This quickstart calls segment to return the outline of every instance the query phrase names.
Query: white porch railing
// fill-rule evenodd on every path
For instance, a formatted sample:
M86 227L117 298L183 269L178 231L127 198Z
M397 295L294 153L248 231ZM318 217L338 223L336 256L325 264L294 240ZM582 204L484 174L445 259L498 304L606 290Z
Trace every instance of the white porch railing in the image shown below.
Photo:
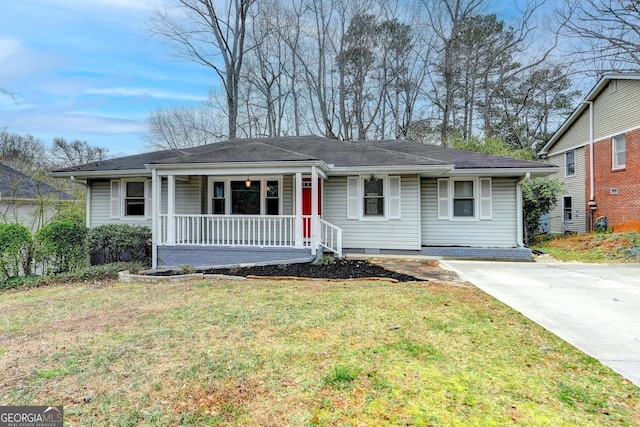
M175 222L173 236L175 245L231 246L287 247L295 247L295 216L262 216L252 215L248 216L234 215L185 215L177 214L173 216ZM168 215L160 215L159 244L164 245L168 244Z
M320 229L320 244L322 247L335 253L338 257L342 257L342 229L322 219L319 219Z
M230 215L190 215L174 214L173 245L229 246L280 247L296 247L296 241L304 247L311 247L311 216L302 216L302 233L304 237L296 239L296 217L292 215L286 216ZM335 226L319 218L319 244L342 257L342 229ZM157 245L169 245L168 216L164 214L159 216L160 221Z

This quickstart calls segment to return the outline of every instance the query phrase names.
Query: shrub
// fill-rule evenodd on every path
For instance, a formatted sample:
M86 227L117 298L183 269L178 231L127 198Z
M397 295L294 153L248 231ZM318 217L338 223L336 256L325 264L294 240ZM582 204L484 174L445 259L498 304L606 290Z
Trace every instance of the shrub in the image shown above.
M91 229L87 235L85 242L85 247L90 257L91 265L112 263L122 261L138 261L149 263L151 258L151 231L149 227L123 224L106 224Z
M37 250L37 257L45 262L46 265L52 267L54 273L73 271L82 267L86 261L86 257L84 249L84 242L88 230L85 226L73 221L66 220L64 221L55 221L44 226L41 230L36 233Z
M525 234L528 245L536 239L540 216L550 212L557 204L559 195L566 191L565 185L556 178L548 177L536 177L528 181L522 186L523 204L523 211L525 226Z
M30 231L25 227L19 224L0 224L0 279L3 281L19 275L21 269L28 275L31 270L31 263L32 237Z

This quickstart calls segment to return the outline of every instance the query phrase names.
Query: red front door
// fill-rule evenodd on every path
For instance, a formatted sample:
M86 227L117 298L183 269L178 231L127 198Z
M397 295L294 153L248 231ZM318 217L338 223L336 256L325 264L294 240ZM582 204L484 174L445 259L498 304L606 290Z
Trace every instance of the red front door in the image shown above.
M311 216L312 212L311 202L312 198L311 178L303 178L302 189L302 216ZM311 236L311 222L309 218L304 218L303 221L304 237L307 238ZM322 212L321 203L322 198L321 195L321 180L319 177L318 182L318 215L320 216Z

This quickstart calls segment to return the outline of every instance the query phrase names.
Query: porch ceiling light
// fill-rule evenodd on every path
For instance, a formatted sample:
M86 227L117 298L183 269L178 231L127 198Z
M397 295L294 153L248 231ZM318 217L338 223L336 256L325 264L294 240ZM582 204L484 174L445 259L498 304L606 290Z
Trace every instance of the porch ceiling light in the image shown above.
M370 183L371 182L375 182L378 181L378 178L375 177L374 174L371 174L369 178Z
M250 181L249 176L245 182L245 186L248 188L252 187L251 186L251 179Z

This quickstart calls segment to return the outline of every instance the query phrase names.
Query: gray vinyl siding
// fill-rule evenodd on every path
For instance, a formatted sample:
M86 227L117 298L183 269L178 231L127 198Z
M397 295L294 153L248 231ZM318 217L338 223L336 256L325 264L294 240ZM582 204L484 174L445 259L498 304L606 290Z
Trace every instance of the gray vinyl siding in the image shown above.
M486 247L511 247L517 244L516 188L518 179L512 178L492 178L492 219L475 221L455 221L438 219L437 204L437 179L433 178L422 179L421 201L422 209L422 246L463 246Z
M142 219L138 220L123 220L110 218L110 180L90 181L90 193L91 203L89 213L89 226L92 228L100 225L109 224L121 224L144 225L151 227L152 223L151 219L146 220Z
M573 231L579 233L585 233L587 228L586 195L589 187L586 181L586 150L584 147L575 150L576 171L575 175L571 177L565 177L565 159L564 154L561 154L549 157L548 161L552 164L560 167L561 171L550 176L558 179L564 183L568 190L559 197L557 206L550 212L550 233L562 233L566 231ZM563 224L562 200L562 196L572 196L573 210L573 223Z
M370 221L353 219L347 220L347 177L331 177L324 182L324 196L323 219L343 229L343 248L372 249L389 249L418 250L420 246L420 230L418 177L414 175L402 175L401 180L401 219L381 221Z
M589 143L590 139L589 124L589 109L587 108L575 122L571 126L557 143L555 143L550 152L550 154L562 152L566 151L585 144Z
M281 193L282 201L282 215L293 215L294 211L294 206L293 199L294 201L293 190L293 176L289 175L285 175L283 178Z
M594 138L596 141L605 137L609 137L632 128L638 127L640 114L640 81L636 80L616 80L617 84L617 90L613 93L609 93L608 87L603 89L594 102Z

